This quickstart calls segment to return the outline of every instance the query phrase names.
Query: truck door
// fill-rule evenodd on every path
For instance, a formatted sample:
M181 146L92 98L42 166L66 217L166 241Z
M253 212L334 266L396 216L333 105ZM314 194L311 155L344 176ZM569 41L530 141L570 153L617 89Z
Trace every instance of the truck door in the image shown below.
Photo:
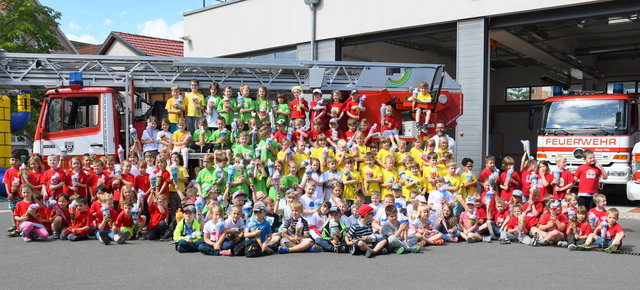
M70 157L74 155L80 156L90 152L90 147L98 155L105 155L104 133L101 106L101 100L104 96L96 95L57 95L49 97L45 111L45 116L41 117L41 123L44 127L40 140L36 140L34 144L34 151L39 152L44 156L61 154L62 147L66 149Z

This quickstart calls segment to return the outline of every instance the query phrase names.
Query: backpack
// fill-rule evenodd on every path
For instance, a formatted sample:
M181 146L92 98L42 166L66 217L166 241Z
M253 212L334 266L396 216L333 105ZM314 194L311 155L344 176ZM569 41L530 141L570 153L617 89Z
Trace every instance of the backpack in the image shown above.
M245 242L244 248L245 256L249 258L254 257L259 257L263 255L263 252L260 246L257 241L253 240L252 240Z

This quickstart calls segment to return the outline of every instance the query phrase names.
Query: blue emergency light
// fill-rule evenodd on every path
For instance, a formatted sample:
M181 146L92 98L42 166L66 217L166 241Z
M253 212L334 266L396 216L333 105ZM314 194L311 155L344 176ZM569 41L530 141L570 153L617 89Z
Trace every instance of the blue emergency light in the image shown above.
M553 89L553 96L559 96L563 95L563 90L561 86L554 86Z
M69 85L83 85L83 79L82 72L70 72L69 79Z
M616 94L623 94L624 92L624 85L621 83L615 83L613 86L613 93Z

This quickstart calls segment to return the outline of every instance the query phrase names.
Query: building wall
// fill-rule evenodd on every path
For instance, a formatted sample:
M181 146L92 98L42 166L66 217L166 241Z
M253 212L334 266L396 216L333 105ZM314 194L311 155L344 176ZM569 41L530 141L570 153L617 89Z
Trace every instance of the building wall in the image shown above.
M311 9L301 0L240 0L215 7L210 7L184 13L184 33L193 39L185 47L185 57L208 57L223 56L297 44L310 41L311 25ZM366 1L354 0L329 1L325 0L317 7L317 31L316 38L320 40L359 35L375 32L453 22L460 19L511 14L598 2L602 0L549 0L527 1L499 0L456 0L454 5L449 1L407 0L403 1L371 0Z
M138 56L135 51L134 51L125 45L120 41L116 40L112 44L109 48L105 53L105 55L120 56Z

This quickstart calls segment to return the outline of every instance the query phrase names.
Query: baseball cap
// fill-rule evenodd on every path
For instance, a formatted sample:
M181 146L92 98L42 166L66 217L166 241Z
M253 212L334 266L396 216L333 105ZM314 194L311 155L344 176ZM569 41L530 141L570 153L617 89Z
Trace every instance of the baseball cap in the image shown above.
M333 206L329 209L329 213L339 213L340 211L338 207L337 206Z
M475 198L474 198L470 196L466 198L466 204L476 204L476 202Z
M415 202L421 202L425 203L427 202L425 197L422 195L418 195L417 197L416 195Z
M338 123L338 119L337 118L334 118L330 119L329 123Z
M266 211L266 207L264 203L262 202L256 202L253 208L253 211L256 212L262 211Z
M364 204L363 205L362 204L358 210L359 215L362 217L364 217L369 214L373 212L374 211L372 207L368 205Z
M312 93L315 94L317 93L322 94L322 91L319 89L314 89Z
M359 91L356 89L352 89L354 90L351 90L350 94L352 95L357 94L359 94Z
M232 199L237 197L240 196L246 197L247 195L247 194L241 191L237 191L233 193L232 198Z
M182 207L183 211L186 210L188 209L186 208L191 208L191 207L195 208L195 204L192 202L189 202L185 203Z
M394 183L392 184L390 189L393 190L401 190L402 188L401 184L399 183Z
M522 197L523 194L521 190L513 190L512 194L513 196L517 196Z
M285 125L286 123L287 122L283 119L281 119L277 121L277 125Z

